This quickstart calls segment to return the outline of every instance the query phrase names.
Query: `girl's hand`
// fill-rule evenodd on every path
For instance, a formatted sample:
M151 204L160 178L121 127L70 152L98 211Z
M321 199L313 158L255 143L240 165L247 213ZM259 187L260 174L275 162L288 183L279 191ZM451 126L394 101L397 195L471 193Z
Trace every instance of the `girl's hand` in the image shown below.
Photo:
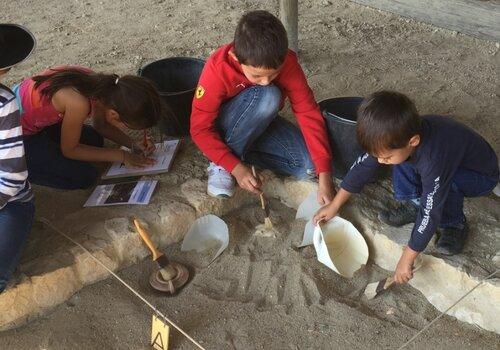
M146 138L148 139L137 141L135 141L132 146L132 153L141 153L145 156L149 156L150 155L156 150L156 145L150 140L152 139Z
M327 221L331 219L336 216L338 212L338 208L333 205L335 203L331 202L330 204L326 205L319 209L313 218L313 221L316 226L320 221Z
M330 172L324 172L319 174L319 179L317 196L317 200L320 205L327 205L332 201L336 194L335 186L333 182L332 176Z
M240 162L233 170L232 174L236 179L240 187L248 191L259 195L262 191L261 190L262 182L260 178L254 176L251 169Z
M123 161L126 167L133 168L143 168L145 167L154 165L156 163L155 159L150 158L146 157L141 154L137 154L125 151L122 153L124 154Z

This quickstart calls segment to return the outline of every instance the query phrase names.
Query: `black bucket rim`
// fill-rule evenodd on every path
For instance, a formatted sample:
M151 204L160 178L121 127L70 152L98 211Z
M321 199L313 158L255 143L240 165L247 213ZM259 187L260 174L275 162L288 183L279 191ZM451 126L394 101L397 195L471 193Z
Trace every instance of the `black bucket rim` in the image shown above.
M322 111L323 116L326 117L332 117L339 120L339 121L343 122L347 124L357 124L357 122L355 121L349 120L327 111Z
M357 124L357 121L352 121L354 120L347 119L329 111L323 109L323 105L328 102L333 101L352 100L350 101L356 100L360 102L364 99L363 97L359 96L342 96L338 97L335 97L329 98L322 100L318 103L319 106L323 116L333 117L347 124Z
M143 76L143 72L145 68L159 62L176 59L188 60L193 61L197 61L202 64L205 65L206 61L202 59L193 57L179 56L175 56L173 57L169 57L150 62L142 67L138 69L137 74L139 76L149 79L149 78ZM162 96L175 96L175 95L187 93L196 90L197 86L194 87L194 88L181 91L171 92L166 92L158 91L161 97Z

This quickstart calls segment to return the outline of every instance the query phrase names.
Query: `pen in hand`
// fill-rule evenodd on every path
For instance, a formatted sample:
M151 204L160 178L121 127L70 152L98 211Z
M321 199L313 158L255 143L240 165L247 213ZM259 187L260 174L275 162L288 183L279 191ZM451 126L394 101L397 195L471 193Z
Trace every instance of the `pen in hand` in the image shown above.
M142 155L143 157L147 157L148 153L147 151L148 147L148 137L146 131L144 131L142 142L142 147L139 146L141 141L134 142L132 143L131 152L134 154L138 155Z
M147 154L148 142L148 135L146 130L144 130L143 139L143 144L144 148L143 149L143 154L146 158Z

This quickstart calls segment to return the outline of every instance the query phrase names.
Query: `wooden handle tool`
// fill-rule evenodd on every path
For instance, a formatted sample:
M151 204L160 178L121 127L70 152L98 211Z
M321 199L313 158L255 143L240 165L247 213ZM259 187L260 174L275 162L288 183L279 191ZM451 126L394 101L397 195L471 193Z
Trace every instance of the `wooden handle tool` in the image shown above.
M264 212L265 216L265 227L268 228L272 228L273 226L272 222L270 219L270 212L265 199L263 191L262 193L261 191L260 196L261 206ZM252 170L253 176L257 178L257 174L254 166L252 166Z

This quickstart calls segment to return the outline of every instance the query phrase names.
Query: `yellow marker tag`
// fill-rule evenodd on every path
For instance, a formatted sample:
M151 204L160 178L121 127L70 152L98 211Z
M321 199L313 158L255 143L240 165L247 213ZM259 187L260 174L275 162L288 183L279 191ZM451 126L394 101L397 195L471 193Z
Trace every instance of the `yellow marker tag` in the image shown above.
M169 326L166 324L155 315L152 315L152 323L151 344L152 348L156 350L168 350L169 332Z
M200 85L198 85L198 86L195 93L196 98L199 99L204 95L205 89Z

